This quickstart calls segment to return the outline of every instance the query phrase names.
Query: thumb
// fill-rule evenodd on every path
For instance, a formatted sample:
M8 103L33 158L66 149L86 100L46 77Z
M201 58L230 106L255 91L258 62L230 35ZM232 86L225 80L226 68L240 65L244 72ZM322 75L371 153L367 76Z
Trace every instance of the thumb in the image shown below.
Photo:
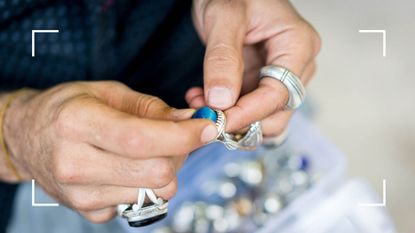
M246 15L245 5L240 1L230 1L212 0L206 5L204 16L204 26L206 34L206 50L204 64L204 76L205 98L209 106L224 110L234 105L240 93L242 82L244 67L242 53L244 39L245 35Z

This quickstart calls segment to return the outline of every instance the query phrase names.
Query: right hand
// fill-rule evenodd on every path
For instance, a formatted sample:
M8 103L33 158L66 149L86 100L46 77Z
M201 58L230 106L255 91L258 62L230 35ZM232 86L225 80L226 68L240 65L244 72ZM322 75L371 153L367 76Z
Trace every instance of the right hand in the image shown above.
M33 179L58 201L78 211L92 222L104 222L111 219L115 213L115 205L123 203L136 203L138 187L152 188L159 197L168 200L174 195L177 188L176 173L182 164L187 154L215 138L217 131L215 126L211 121L200 119L188 120L193 113L190 109L180 110L170 107L158 98L136 92L117 82L78 82L63 84L42 92L30 91L15 100L9 109L5 121L5 138L16 166L25 180Z

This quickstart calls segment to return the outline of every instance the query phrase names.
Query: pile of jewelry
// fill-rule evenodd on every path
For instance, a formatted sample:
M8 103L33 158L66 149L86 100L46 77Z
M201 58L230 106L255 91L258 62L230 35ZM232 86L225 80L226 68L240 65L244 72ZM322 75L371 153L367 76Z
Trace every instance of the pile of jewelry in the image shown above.
M315 181L317 176L313 171L309 158L306 154L292 152L286 149L267 150L262 154L254 157L244 158L224 164L222 171L217 176L207 180L201 184L197 197L192 200L183 202L170 219L163 226L151 231L155 233L188 233L193 232L198 233L253 232L261 227L272 217L278 214L294 200L308 190Z

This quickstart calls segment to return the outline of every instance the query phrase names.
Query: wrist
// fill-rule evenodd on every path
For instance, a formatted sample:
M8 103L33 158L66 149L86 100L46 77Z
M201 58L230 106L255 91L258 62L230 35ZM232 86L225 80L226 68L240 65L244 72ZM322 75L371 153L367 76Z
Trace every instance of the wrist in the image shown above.
M0 98L0 106L4 109L3 116L3 121L1 126L3 131L2 134L6 148L2 148L1 152L0 175L0 179L9 182L17 182L27 180L31 177L28 173L21 155L21 147L26 146L27 140L25 140L25 129L27 126L27 121L26 114L27 104L37 92L33 90L20 90L19 93L14 92L2 94ZM13 97L10 95L16 95ZM8 107L4 107L8 104Z

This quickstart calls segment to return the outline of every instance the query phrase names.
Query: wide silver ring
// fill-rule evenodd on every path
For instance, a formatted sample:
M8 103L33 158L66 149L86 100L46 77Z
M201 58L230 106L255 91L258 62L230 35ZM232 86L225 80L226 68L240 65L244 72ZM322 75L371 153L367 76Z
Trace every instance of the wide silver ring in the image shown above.
M227 149L231 150L235 150L239 149L244 150L255 150L257 146L262 145L263 135L261 127L261 123L259 121L251 124L249 130L243 135L236 135L225 132L226 122L226 117L223 111L219 110L215 110L217 116L216 125L218 129L218 135L216 140L221 142L225 145Z
M289 98L285 108L292 110L298 108L302 103L305 97L306 92L304 87L301 81L297 76L287 69L285 68L273 65L268 65L261 68L260 74L260 78L270 77L280 81L287 89L289 94Z
M147 225L164 218L168 211L168 202L162 199L157 197L154 193L152 189L144 188L138 188L137 203L131 204L121 204L117 206L118 214L127 219L130 225L136 227L143 226ZM145 203L146 197L150 200L151 203Z

